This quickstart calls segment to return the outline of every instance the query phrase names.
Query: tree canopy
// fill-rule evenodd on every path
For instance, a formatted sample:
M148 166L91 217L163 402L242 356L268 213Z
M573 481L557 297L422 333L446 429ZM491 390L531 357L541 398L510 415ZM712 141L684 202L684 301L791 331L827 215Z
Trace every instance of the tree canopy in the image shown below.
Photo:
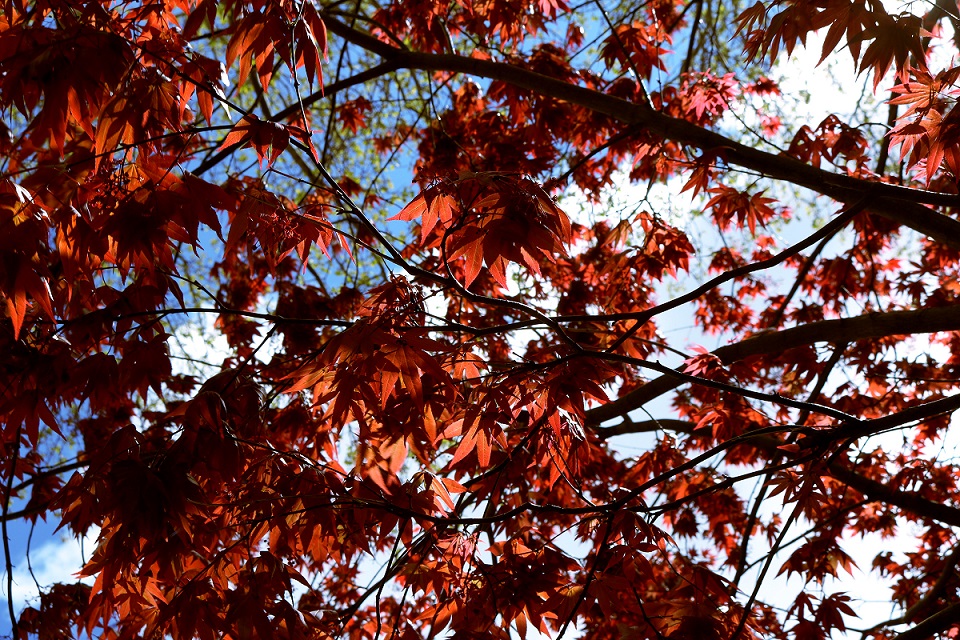
M0 475L7 611L15 638L311 638L390 639L559 637L654 639L826 638L852 628L867 638L954 637L960 628L960 469L949 437L960 378L960 128L955 3L897 5L873 0L473 0L161 0L2 0L0 19L0 368ZM44 585L38 600L15 607L12 541L42 519L97 541L75 583ZM821 101L860 95L846 111L807 121L789 58L803 47L823 56L808 91ZM836 577L857 570L891 585L888 619L857 619L861 594L836 589ZM906 541L908 553L885 551L855 570L848 548L866 538ZM830 93L829 75L844 68L861 82Z

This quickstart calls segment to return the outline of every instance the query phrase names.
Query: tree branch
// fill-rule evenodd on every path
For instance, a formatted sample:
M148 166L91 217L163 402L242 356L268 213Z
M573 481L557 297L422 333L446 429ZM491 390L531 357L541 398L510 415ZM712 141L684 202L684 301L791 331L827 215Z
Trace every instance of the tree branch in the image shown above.
M826 443L841 440L854 440L864 437L895 429L911 422L917 422L946 414L951 414L960 408L960 393L913 406L896 413L872 420L843 424L835 428L818 431L810 434L806 446L820 446Z
M841 202L849 203L872 195L870 210L953 248L960 249L960 222L920 204L960 207L960 196L870 181L821 169L787 156L761 151L689 122L665 115L650 108L505 63L450 54L428 54L399 49L370 35L351 28L328 13L323 17L329 30L346 41L376 54L401 68L455 72L499 81L571 103L611 117L629 125L638 125L663 138L704 150L722 150L722 157L726 162L756 171L770 178L786 181L812 190Z
M960 526L960 508L931 501L914 492L899 490L865 477L838 461L834 461L827 466L831 476L863 494L869 499L898 507L905 512L953 526ZM696 424L687 420L664 419L638 422L628 422L600 430L603 438L632 433L639 433L662 429L678 433L692 434L695 430ZM748 432L743 434L737 444L748 444L759 448L771 454L775 453L781 442L776 439L775 434L762 431L758 433ZM908 410L887 417L892 419L904 415ZM887 418L865 422L865 424L877 423Z
M946 629L960 621L960 602L949 606L926 619L911 629L897 636L894 640L926 640L932 637L937 633Z
M621 435L667 431L689 434L693 433L696 425L689 421L677 419L654 419L642 421L633 421L627 416L621 423L607 427L599 427L595 430L599 438L603 440Z
M718 348L712 353L728 364L753 356L780 353L790 349L822 342L835 343L848 342L894 335L913 335L960 329L960 304L943 307L867 314L851 318L834 319L811 323L787 329L762 333L737 343ZM589 410L586 415L586 424L592 426L623 415L680 386L683 382L669 376L661 376L608 404Z
M860 638L865 639L874 631L888 627L907 623L913 618L929 609L943 595L949 580L955 576L955 570L960 557L960 545L956 545L953 550L947 558L936 582L926 594L900 616L877 624L870 628L863 631Z
M6 479L6 484L0 516L0 528L2 528L2 540L4 556L4 564L6 572L6 593L8 613L10 619L13 638L19 638L19 626L14 604L13 583L13 565L11 556L10 539L7 523L11 514L9 510L12 493L13 482L16 476L16 468L20 453L21 439L21 427L17 426L12 443L12 451L9 468L9 475Z
M346 89L398 70L401 66L392 61L387 61L348 78L331 84L326 87L303 98L303 106L310 106L322 99L332 96ZM233 145L219 151L210 157L193 170L194 175L199 176L207 172L235 152L242 145ZM286 107L270 117L268 121L277 122L282 122L301 111L300 102ZM252 85L258 86L256 82Z
M929 591L919 600L905 612L904 619L908 620L928 610L945 591L948 583L956 574L955 570L960 559L960 544L956 544L949 556L945 560L945 564L936 581Z
M835 461L828 466L830 475L873 500L898 507L905 512L953 526L960 526L960 509L928 500L915 492L899 490L861 475Z
M771 268L782 263L819 240L825 240L844 227L867 207L869 197L865 197L840 212L828 223L801 241L788 247L769 258L744 265L722 273L690 291L673 299L655 306L637 314L628 314L634 317L634 324L606 349L612 351L622 344L650 319L663 312L696 300L711 290L722 284L754 272ZM615 319L617 314L612 314L602 319Z

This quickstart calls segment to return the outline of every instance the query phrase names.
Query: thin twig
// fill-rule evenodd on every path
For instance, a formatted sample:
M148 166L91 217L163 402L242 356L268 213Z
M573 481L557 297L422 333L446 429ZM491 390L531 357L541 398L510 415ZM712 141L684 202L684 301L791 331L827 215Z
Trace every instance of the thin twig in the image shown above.
M18 426L12 442L13 449L9 463L9 471L2 508L2 519L0 523L3 539L5 566L7 577L7 602L8 612L11 622L12 638L20 638L17 616L14 608L13 585L13 565L11 555L8 527L8 519L10 502L12 495L13 482L16 472L16 466L18 461L22 426Z

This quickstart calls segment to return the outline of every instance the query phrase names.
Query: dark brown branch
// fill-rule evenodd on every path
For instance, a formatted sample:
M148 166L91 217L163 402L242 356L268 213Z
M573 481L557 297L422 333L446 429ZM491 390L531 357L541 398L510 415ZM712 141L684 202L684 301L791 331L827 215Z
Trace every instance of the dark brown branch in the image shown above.
M623 422L607 427L598 427L596 431L598 436L603 440L621 435L656 432L657 431L668 431L688 434L692 433L696 425L690 421L675 419L654 419L642 421L633 421L627 417Z
M38 503L33 506L17 511L11 511L6 513L0 514L0 522L6 523L21 519L39 515L46 513L50 507L50 501L45 501L47 502Z
M960 196L869 181L824 170L787 156L773 154L742 144L724 136L686 121L670 117L644 106L504 63L449 54L429 54L402 50L349 27L328 13L324 19L330 31L350 43L377 54L401 68L455 72L505 82L515 86L581 106L629 124L642 126L660 137L703 150L721 150L725 162L757 171L773 179L783 180L812 190L841 202L854 202L866 196L872 197L870 210L951 247L960 249L960 222L922 205L960 207Z
M949 581L956 575L955 569L960 558L960 545L956 545L946 560L936 582L926 594L900 616L877 624L870 628L863 631L861 635L864 639L874 631L888 627L907 623L918 615L929 610L943 594Z
M908 621L916 616L929 610L932 605L943 595L949 582L956 574L955 570L960 559L960 544L957 544L947 558L938 578L929 591L919 600L904 613L904 620Z
M677 386L690 383L766 403L772 403L830 417L842 424L854 424L858 426L861 422L857 417L835 408L815 403L798 400L775 393L766 392L694 375L668 367L657 362L612 353L584 351L583 356L594 357L611 362L625 363L639 368L651 370L674 379Z
M810 255L805 260L798 272L790 289L778 307L774 317L769 326L774 329L778 328L782 322L787 309L794 296L799 290L806 278L815 261L826 246L839 231L839 228L837 230L823 237Z
M88 463L87 459L82 459L60 465L61 466L52 467L36 473L12 488L12 494L17 494L42 479L86 467Z
M650 319L664 312L700 298L705 294L720 285L755 272L771 268L784 262L790 257L819 241L827 238L843 228L866 208L869 198L865 197L840 212L827 224L801 241L788 247L767 259L746 264L722 273L690 291L669 301L657 305L638 314L630 314L634 319L633 325L619 337L607 350L612 351L622 344ZM607 316L610 320L616 316Z
M790 349L824 342L831 343L841 343L895 335L909 335L931 333L942 331L960 330L960 304L945 307L866 314L861 316L821 321L778 331L765 332L737 343L718 348L713 353L727 364L743 360L752 356L780 353ZM587 425L595 425L623 415L680 386L682 382L673 377L661 376L610 403L586 412Z
M830 475L873 500L896 506L905 512L953 526L960 526L960 509L928 500L915 492L898 490L887 485L865 477L835 461L828 467Z
M908 513L954 526L960 526L960 508L954 507L931 501L914 492L900 490L865 477L836 460L828 466L830 475L863 494L869 499L895 506ZM651 431L657 428L662 428L677 433L692 434L696 425L691 421L669 419L638 422L627 422L601 431L603 437ZM761 430L757 432L747 432L737 438L735 443L749 444L757 447L769 454L774 454L780 442L772 430ZM865 426L889 419L895 419L901 422L910 422L903 417L909 410L873 421L865 421ZM608 429L616 433L608 433Z
M21 443L21 427L17 427L10 446L12 451L8 478L6 480L5 494L3 500L0 524L4 556L4 564L6 572L6 590L7 602L13 638L19 638L19 626L14 606L13 581L13 565L11 555L10 538L7 524L11 514L9 510L12 493L13 482L16 476L16 469Z
M950 606L929 617L919 624L905 632L896 636L894 640L926 640L932 637L937 633L946 629L960 621L960 603Z
M341 81L333 83L321 90L313 93L303 98L303 105L308 106L346 89L398 70L401 66L393 61L387 61ZM213 168L236 151L241 145L237 144L221 150L200 164L192 173L199 176ZM298 102L279 111L269 118L273 122L282 122L301 111L301 104ZM258 86L257 82L252 85Z
M853 440L863 437L877 434L904 426L912 422L917 422L947 414L951 414L960 408L960 394L958 394L910 407L899 412L876 419L844 424L833 429L818 431L808 437L807 446L820 446L827 442L835 442L841 440Z
M697 7L694 19L691 24L688 39L688 46L686 55L681 69L681 73L685 74L689 72L693 58L695 46L698 35L698 27L700 23L704 4L704 0L695 0Z

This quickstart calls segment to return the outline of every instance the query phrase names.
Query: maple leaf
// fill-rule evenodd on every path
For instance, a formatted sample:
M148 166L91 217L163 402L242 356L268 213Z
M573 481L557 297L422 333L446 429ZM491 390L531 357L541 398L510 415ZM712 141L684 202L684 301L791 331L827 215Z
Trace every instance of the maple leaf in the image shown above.
M286 126L272 122L265 122L252 115L245 115L231 130L220 145L219 149L225 149L237 146L251 146L255 149L259 161L267 160L268 165L272 165L289 144L290 132Z
M720 185L708 190L715 195L706 203L705 208L712 208L714 215L724 229L735 216L738 224L741 228L745 222L752 235L756 233L757 224L764 225L769 219L776 217L776 212L767 205L777 201L772 198L765 197L760 193L748 195L733 188Z
M371 103L365 98L360 97L356 99L346 102L338 107L337 114L338 119L353 133L356 134L358 130L365 126L366 113L372 109Z
M926 69L926 53L920 39L927 37L933 37L931 33L922 27L922 21L920 17L905 13L894 17L884 13L874 14L878 23L865 29L853 39L857 41L873 40L867 48L860 61L859 70L872 69L874 74L874 88L878 85L894 62L897 74L902 75L906 73L910 64L922 69Z

